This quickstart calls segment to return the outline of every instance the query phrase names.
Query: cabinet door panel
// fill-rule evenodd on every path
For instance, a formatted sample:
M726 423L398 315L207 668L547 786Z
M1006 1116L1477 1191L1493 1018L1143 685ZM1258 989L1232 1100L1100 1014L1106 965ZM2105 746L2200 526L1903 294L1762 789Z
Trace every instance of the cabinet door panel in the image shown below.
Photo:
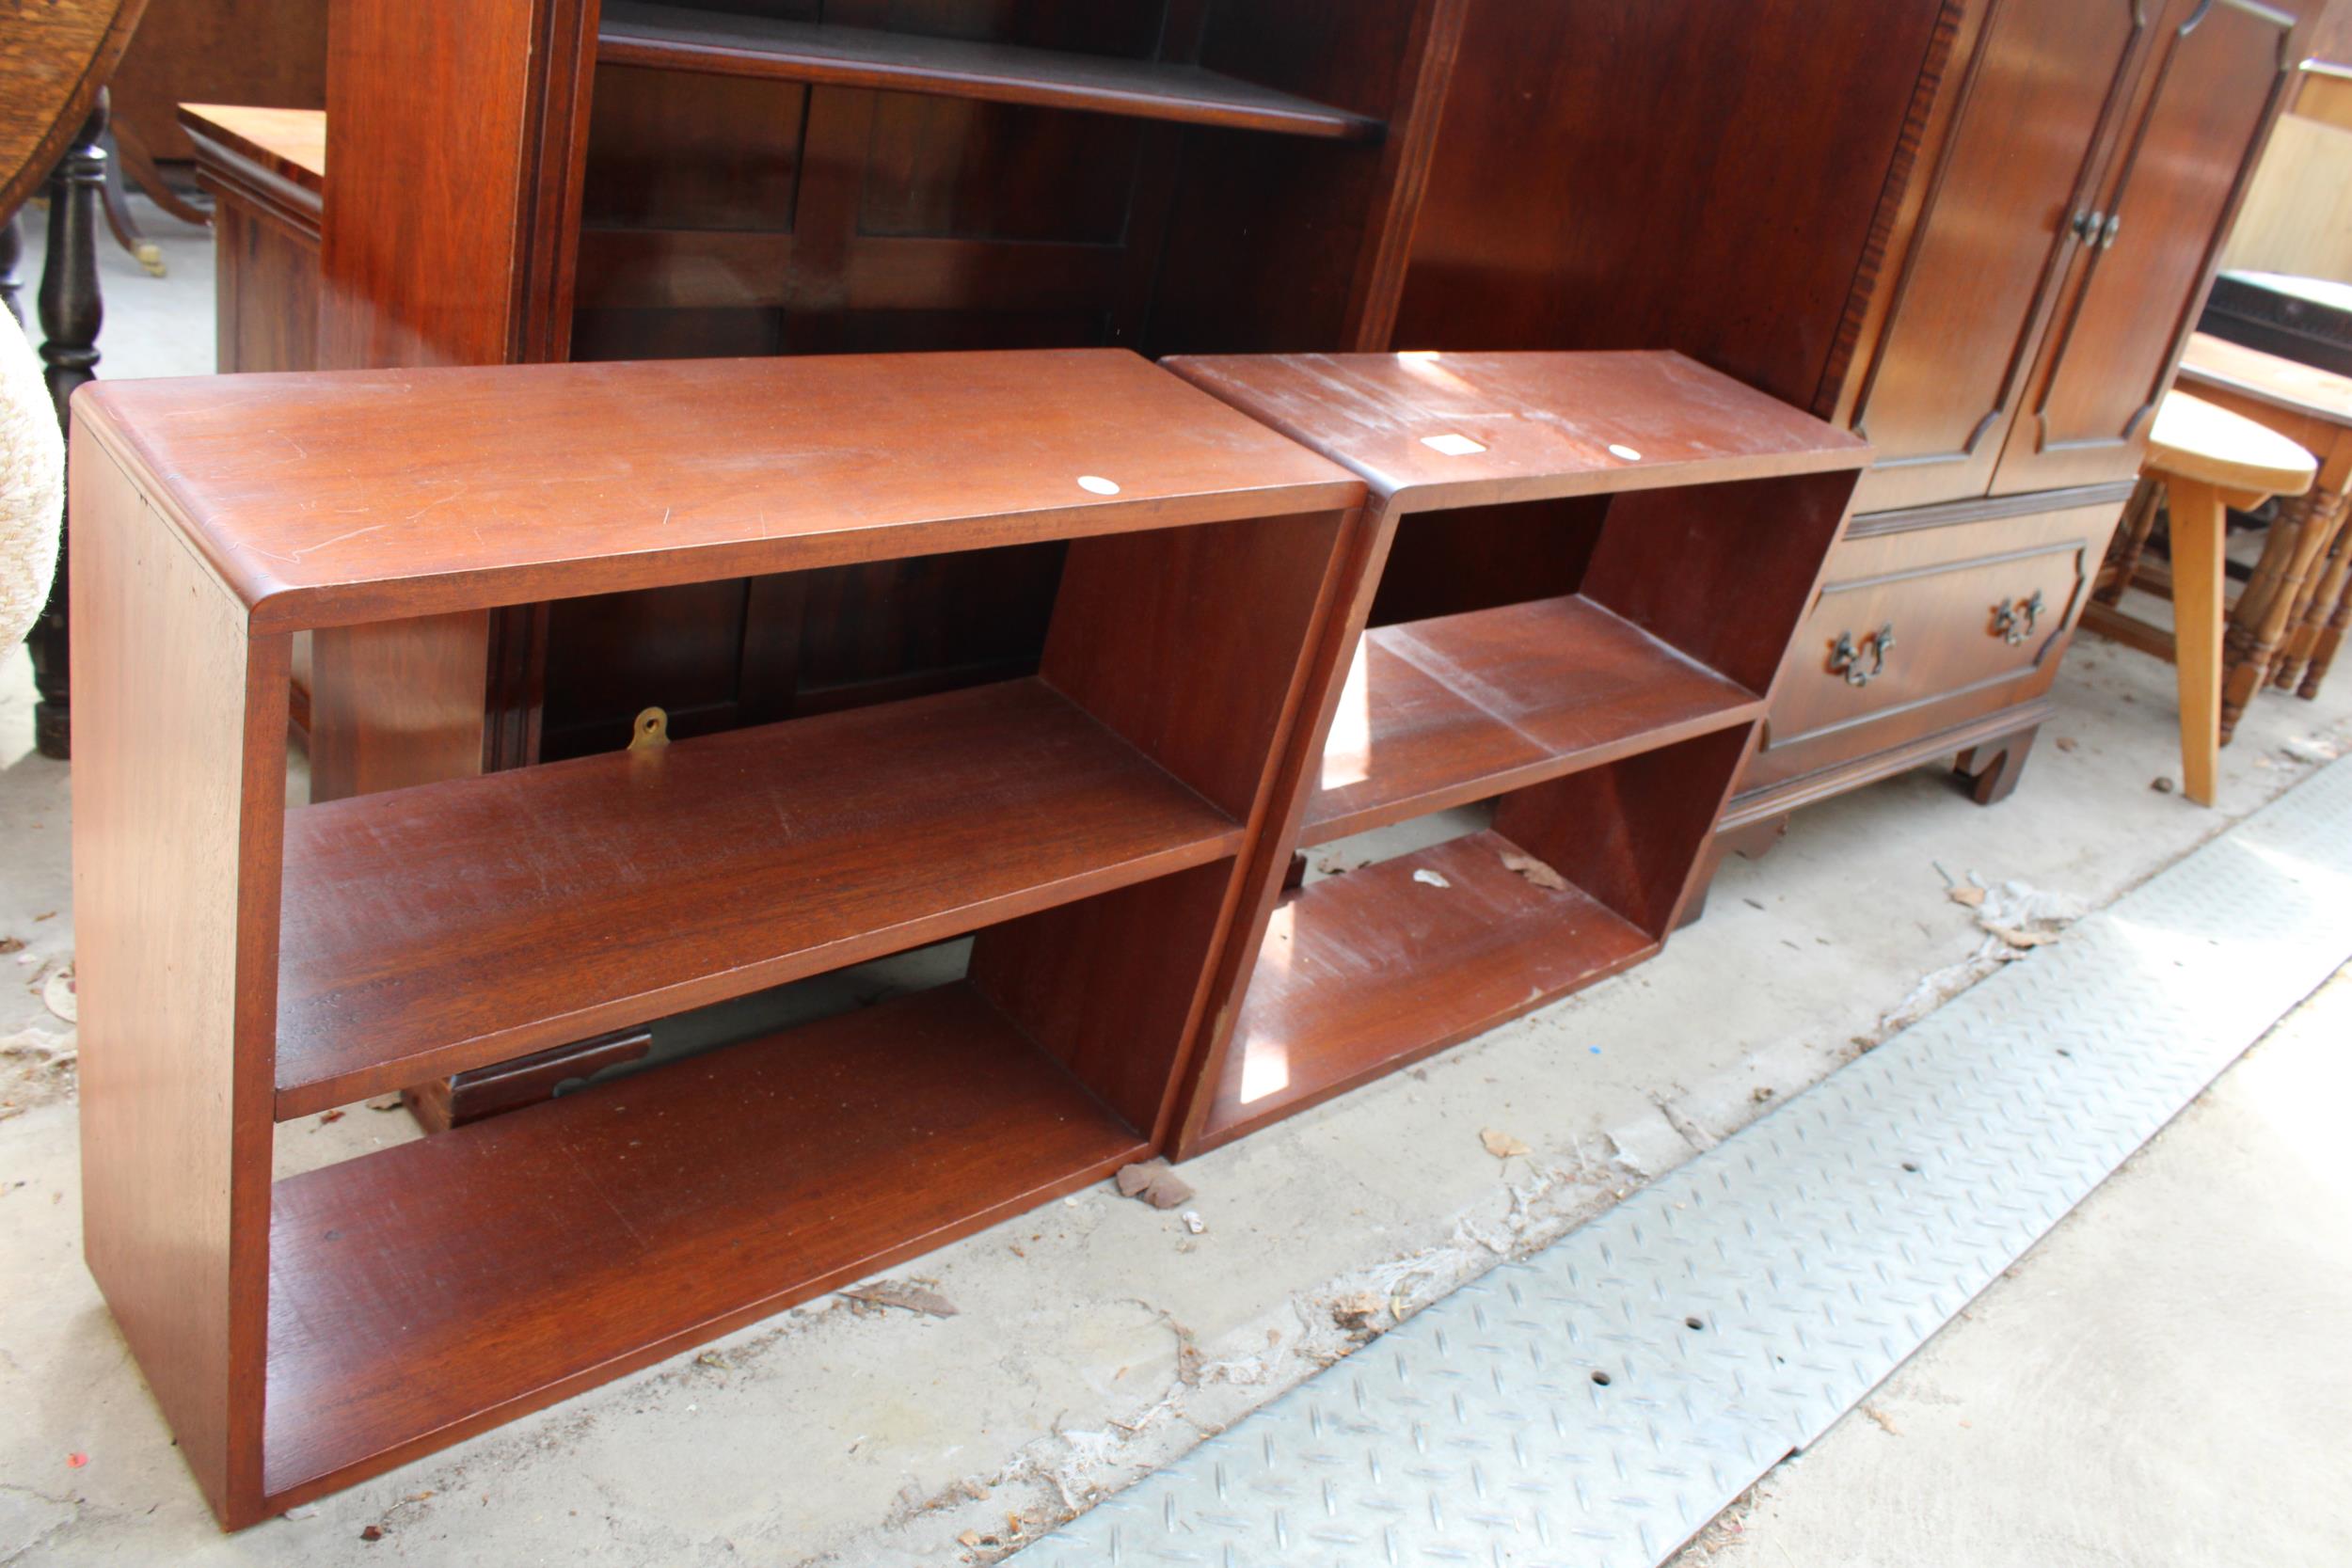
M2078 247L2067 302L2043 355L2030 410L2012 431L1994 488L2001 494L2127 478L2137 467L2152 415L2201 297L2235 200L2297 58L2296 17L2260 0L2174 0L2166 9L2142 87L2142 109L2106 182L2100 211L2113 215L2111 232L2100 245Z
M2070 225L2106 121L2120 110L2150 28L2137 0L1995 0L1984 21L1887 320L1867 370L1855 427L1878 447L1878 466L1856 499L1861 510L1925 504L1985 493L2010 425L2016 394L2073 240Z

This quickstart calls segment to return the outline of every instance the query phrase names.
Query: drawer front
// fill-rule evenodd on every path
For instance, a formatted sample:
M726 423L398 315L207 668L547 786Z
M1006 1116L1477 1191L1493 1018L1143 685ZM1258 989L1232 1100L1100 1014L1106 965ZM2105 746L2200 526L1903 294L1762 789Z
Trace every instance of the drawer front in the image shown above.
M1822 588L1782 668L1761 751L1742 783L1750 789L1856 757L2037 696L2049 686L2122 507L2104 504L2059 512L1878 531L1864 517L1833 555Z

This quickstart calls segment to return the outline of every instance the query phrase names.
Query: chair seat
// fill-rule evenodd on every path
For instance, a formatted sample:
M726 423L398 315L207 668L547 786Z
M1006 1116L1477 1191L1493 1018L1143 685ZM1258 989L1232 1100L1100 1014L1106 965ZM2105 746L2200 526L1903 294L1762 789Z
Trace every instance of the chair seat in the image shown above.
M2312 488L2318 467L2312 453L2295 442L2251 420L2175 389L2164 397L2153 422L2144 467L2168 476L2210 484L2226 492L2256 498L2300 495Z

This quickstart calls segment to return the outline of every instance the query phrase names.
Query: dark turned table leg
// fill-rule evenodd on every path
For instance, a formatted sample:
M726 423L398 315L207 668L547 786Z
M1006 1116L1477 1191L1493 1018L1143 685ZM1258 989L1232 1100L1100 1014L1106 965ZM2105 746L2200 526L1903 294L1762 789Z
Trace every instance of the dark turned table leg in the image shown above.
M48 246L38 298L38 315L44 340L40 351L46 369L46 382L61 422L70 429L70 400L74 389L92 378L100 356L96 344L103 318L98 268L97 226L104 181L105 155L101 146L109 109L104 92L49 178ZM66 552L62 548L49 601L27 639L39 700L35 711L35 741L40 753L62 761L71 755L69 597Z
M21 328L24 320L20 295L21 282L19 272L23 251L23 235L19 214L10 213L0 223L0 302Z

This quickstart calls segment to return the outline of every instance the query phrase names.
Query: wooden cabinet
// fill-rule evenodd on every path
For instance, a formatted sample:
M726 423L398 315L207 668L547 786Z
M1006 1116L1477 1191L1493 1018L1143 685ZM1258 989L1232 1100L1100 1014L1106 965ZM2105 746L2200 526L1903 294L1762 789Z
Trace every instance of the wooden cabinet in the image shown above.
M1399 345L1459 349L1671 346L1867 436L1877 456L1856 489L1851 542L1833 554L1826 593L1777 691L1768 742L1746 773L1731 821L1965 752L1986 795L2010 787L2064 639L2027 655L1986 635L1993 606L2039 590L2049 607L2079 596L2070 552L2097 551L2137 469L2144 436L2316 11L2316 0L1776 0L1734 8L1694 0L1470 0L1455 75L1483 88L1447 98L1400 309ZM1418 613L1465 607L1492 591L1482 538L1411 541ZM2055 518L2068 541L2010 586L1994 563L2026 516ZM1827 666L1843 630L1869 666L1855 682ZM1882 675L1870 634L1892 620L1896 635ZM1882 560L1900 536L1906 562Z
M1854 756L1898 759L1921 740L1993 717L2010 731L2039 719L2031 705L2048 690L2122 503L2113 500L2015 515L2014 504L1974 502L1854 520L1781 668L1760 750L1743 778L1743 799L1732 825L1851 785L1841 770ZM1956 748L1938 737L1933 754ZM1919 758L1886 765L1890 773Z
M1979 13L1972 62L1952 93L1909 251L1894 284L1877 342L1860 375L1853 428L1872 442L1878 457L1857 496L1864 509L1925 504L1986 493L2074 241L2073 220L2095 177L2095 156L2126 102L2149 30L2137 0L2003 0Z
M1865 511L2116 481L2136 471L2147 420L2168 378L2234 200L2294 64L2292 14L2239 0L1996 0L1978 12L1978 31L1956 45L1966 64L1930 134L1931 165L1909 246L1855 391L1854 427L1881 454L1859 497Z
M2008 439L1993 489L2011 493L2130 478L2137 469L2150 421L2195 320L2237 201L2298 61L2296 16L2257 0L2172 0L2166 6L2137 86L2131 125L2071 241L2064 302L2032 377L2032 392Z

